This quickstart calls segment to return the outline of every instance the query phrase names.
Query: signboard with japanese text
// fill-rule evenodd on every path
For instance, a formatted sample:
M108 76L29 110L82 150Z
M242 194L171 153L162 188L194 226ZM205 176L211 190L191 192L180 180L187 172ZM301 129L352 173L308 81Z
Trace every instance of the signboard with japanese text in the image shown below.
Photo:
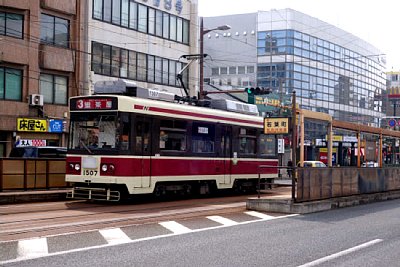
M32 139L20 139L16 144L17 147L19 147L33 146L37 147L42 146L46 146L46 140L36 139L30 140Z
M72 98L70 101L70 109L73 110L112 110L117 109L117 98L110 97L104 98L106 97L92 97L90 98Z
M174 8L178 14L181 14L183 7L183 5L182 0L175 0L174 2L171 0L163 0L163 4L162 5L164 9L168 10L172 10L174 6ZM161 0L141 0L146 3L149 2L155 7L160 7L161 3Z
M17 118L17 131L26 132L47 132L48 128L47 127L47 120L40 119L24 118Z
M265 118L264 119L264 134L288 134L289 132L289 118L275 118L267 117Z

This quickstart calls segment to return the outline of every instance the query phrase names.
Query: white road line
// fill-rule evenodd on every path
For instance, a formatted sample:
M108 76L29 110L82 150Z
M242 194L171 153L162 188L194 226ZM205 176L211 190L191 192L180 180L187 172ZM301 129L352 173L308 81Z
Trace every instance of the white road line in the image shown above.
M205 217L207 218L214 221L219 223L225 226L229 226L236 225L239 223L232 220L219 216L207 216L209 217Z
M18 257L16 258L24 259L42 257L48 255L48 251L47 238L36 238L34 239L22 240L18 242Z
M100 233L109 244L118 244L127 243L131 241L131 239L119 228L114 228L110 229L107 229L99 230Z
M105 248L117 245L115 244L104 244L100 245L74 249L63 251L48 253L47 255L39 256L37 257L45 257L70 254L76 252L91 251L97 249ZM183 234L188 234L188 231L184 233L173 233L160 235L141 238L137 239L133 239L129 242L130 244L135 243L166 238ZM193 230L189 233L198 233L222 228L231 226L233 225L222 225L218 226L203 228ZM0 261L0 266L6 264L21 262L27 259L24 258L18 258L4 261ZM238 223L235 225L244 225L261 222L266 220L260 219L261 220L247 221ZM275 217L272 219L276 220L298 216L298 214L291 214L287 215ZM216 216L219 217L221 216Z
M160 222L159 224L164 227L171 231L175 234L179 234L192 232L192 230L186 227L185 226L174 221L168 221L164 222Z
M274 218L276 217L272 216L258 212L254 211L248 211L244 213L247 214L251 216L266 220L269 220Z
M370 241L354 247L348 249L331 255L327 256L311 262L305 264L297 267L308 267L315 266L334 259L351 253L356 251L373 245L379 243L383 241L382 239L377 239Z

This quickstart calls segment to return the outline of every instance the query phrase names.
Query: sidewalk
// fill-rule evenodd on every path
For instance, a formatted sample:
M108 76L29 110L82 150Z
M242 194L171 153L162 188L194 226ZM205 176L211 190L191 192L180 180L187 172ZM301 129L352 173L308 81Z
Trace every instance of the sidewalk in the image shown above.
M33 202L40 202L51 201L66 200L66 194L72 189L52 189L48 190L40 190L18 191L12 191L0 192L0 204L22 203Z

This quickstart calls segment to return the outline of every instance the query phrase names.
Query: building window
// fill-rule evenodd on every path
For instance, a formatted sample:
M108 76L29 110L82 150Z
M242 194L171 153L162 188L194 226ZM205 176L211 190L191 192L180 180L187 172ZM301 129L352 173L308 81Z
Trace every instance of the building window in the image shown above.
M3 35L23 39L23 27L24 19L23 15L16 14L3 12L0 12L0 35Z
M219 68L212 68L212 76L216 76L219 75Z
M183 64L173 60L170 60L155 56L124 49L95 42L92 42L92 54L91 67L95 74L117 77L126 78L160 84L175 86L180 86L176 81L176 73L183 68ZM183 80L188 82L188 73L186 70L183 74Z
M247 66L247 73L249 74L253 74L254 72L254 66Z
M238 69L238 74L245 74L245 66L239 66Z
M229 67L229 74L236 74L236 67Z
M185 19L142 4L137 3L135 0L93 0L92 15L93 19L95 19L129 28L138 31L185 44L189 44L190 21Z
M64 76L60 76L47 74L40 74L40 92L44 97L44 103L55 104L66 105L67 103L68 82L68 78Z
M138 12L138 29L140 32L144 32L147 33L148 27L148 19L147 10L147 6L143 5L139 5Z
M47 44L65 47L68 47L69 35L69 21L65 19L44 14L41 14L41 42Z
M22 97L22 80L23 74L22 70L0 67L0 99L11 100L16 100L21 101Z
M228 68L226 67L221 67L220 70L220 74L222 75L226 75L228 70Z

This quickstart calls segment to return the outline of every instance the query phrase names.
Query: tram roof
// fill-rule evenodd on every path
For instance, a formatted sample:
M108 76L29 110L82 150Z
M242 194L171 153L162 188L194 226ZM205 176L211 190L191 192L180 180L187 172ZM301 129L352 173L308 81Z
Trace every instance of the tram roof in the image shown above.
M118 108L111 110L113 111L130 112L148 115L167 117L207 122L232 124L236 125L263 128L263 118L259 116L245 114L206 107L202 107L185 104L174 103L157 100L147 99L121 95L105 94L100 95L71 97L71 99L88 98L98 99L105 98L116 98L118 101ZM96 109L89 112L94 112L99 111L103 112L106 110L100 109ZM89 110L74 110L71 112L76 112L89 111Z

